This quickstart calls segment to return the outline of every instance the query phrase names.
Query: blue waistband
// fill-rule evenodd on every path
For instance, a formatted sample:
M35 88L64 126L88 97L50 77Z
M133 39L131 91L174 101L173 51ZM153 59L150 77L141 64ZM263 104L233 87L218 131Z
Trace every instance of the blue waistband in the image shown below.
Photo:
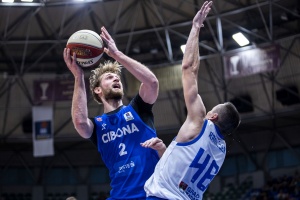
M147 200L169 200L167 199L161 198L152 196L150 196L145 199Z
M141 198L137 198L123 199L116 199L111 197L105 200L146 200L146 198L145 197Z

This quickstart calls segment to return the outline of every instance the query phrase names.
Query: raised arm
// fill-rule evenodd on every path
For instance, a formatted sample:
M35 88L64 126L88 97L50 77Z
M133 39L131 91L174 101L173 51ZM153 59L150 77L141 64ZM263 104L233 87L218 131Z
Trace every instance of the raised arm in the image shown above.
M139 94L143 100L143 101L147 103L152 104L156 101L158 94L159 88L159 84L157 79L155 75L147 67L135 60L122 53L122 52L118 50L114 41L108 32L105 28L106 27L102 27L100 36L104 40L108 47L104 49L105 53L116 60L117 61L123 66L134 76L141 82L141 85L139 90Z
M188 119L197 121L202 119L205 117L206 111L205 107L199 94L198 93L198 85L197 81L198 77L198 70L200 65L199 42L199 35L201 27L203 27L203 23L205 19L211 8L212 2L208 2L206 1L201 8L194 17L192 27L187 41L182 64L182 79L184 95L186 105L188 113Z
M88 117L87 99L85 83L84 78L84 73L81 67L78 66L76 62L76 55L74 52L73 56L73 60L70 54L70 49L65 48L63 54L64 60L67 66L74 76L75 80L74 81L74 89L72 103L71 116L72 114L72 120L75 128L80 135L80 136L84 138L88 138L91 136L94 126L92 122Z
M186 48L184 53L182 65L182 80L184 96L186 106L187 110L187 116L186 120L180 129L176 139L177 142L186 142L191 140L196 137L199 133L202 127L206 113L206 109L203 103L202 99L198 93L198 81L197 83L198 75L198 71L200 63L199 44L199 35L201 27L203 27L203 23L205 19L211 8L212 2L208 2L206 1L201 8L194 17L192 27L186 44Z

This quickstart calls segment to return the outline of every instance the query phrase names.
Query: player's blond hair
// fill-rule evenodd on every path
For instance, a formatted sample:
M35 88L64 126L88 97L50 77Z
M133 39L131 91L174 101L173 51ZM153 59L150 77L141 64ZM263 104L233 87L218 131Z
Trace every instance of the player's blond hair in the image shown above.
M121 70L122 68L120 64L116 61L113 62L108 60L109 61L105 61L104 64L100 64L99 67L91 71L91 74L89 79L90 85L90 89L92 93L94 99L97 103L102 104L102 100L101 99L94 91L95 88L100 86L101 82L100 77L105 73L112 73L117 74L120 78L121 74Z

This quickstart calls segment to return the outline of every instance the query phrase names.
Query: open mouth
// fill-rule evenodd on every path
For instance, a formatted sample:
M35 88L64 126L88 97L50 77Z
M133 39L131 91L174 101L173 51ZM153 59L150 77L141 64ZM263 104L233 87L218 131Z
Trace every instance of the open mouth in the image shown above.
M113 88L117 88L120 89L122 87L118 84L114 84L113 87Z

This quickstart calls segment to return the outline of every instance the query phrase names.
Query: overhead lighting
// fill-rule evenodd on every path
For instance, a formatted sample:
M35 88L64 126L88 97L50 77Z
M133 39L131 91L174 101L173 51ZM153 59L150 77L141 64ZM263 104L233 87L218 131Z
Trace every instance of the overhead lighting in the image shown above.
M150 52L152 54L157 54L158 53L158 49L154 48L155 49L151 49Z
M284 11L280 16L280 17L283 21L287 21L288 19L288 17L286 13Z
M180 47L183 54L185 51L186 45L182 45Z
M14 2L14 0L2 0L3 3L10 3Z
M140 53L140 51L141 51L139 47L135 47L131 50L135 53Z
M244 46L249 44L250 43L248 39L240 32L237 33L232 35L232 37L240 46Z

